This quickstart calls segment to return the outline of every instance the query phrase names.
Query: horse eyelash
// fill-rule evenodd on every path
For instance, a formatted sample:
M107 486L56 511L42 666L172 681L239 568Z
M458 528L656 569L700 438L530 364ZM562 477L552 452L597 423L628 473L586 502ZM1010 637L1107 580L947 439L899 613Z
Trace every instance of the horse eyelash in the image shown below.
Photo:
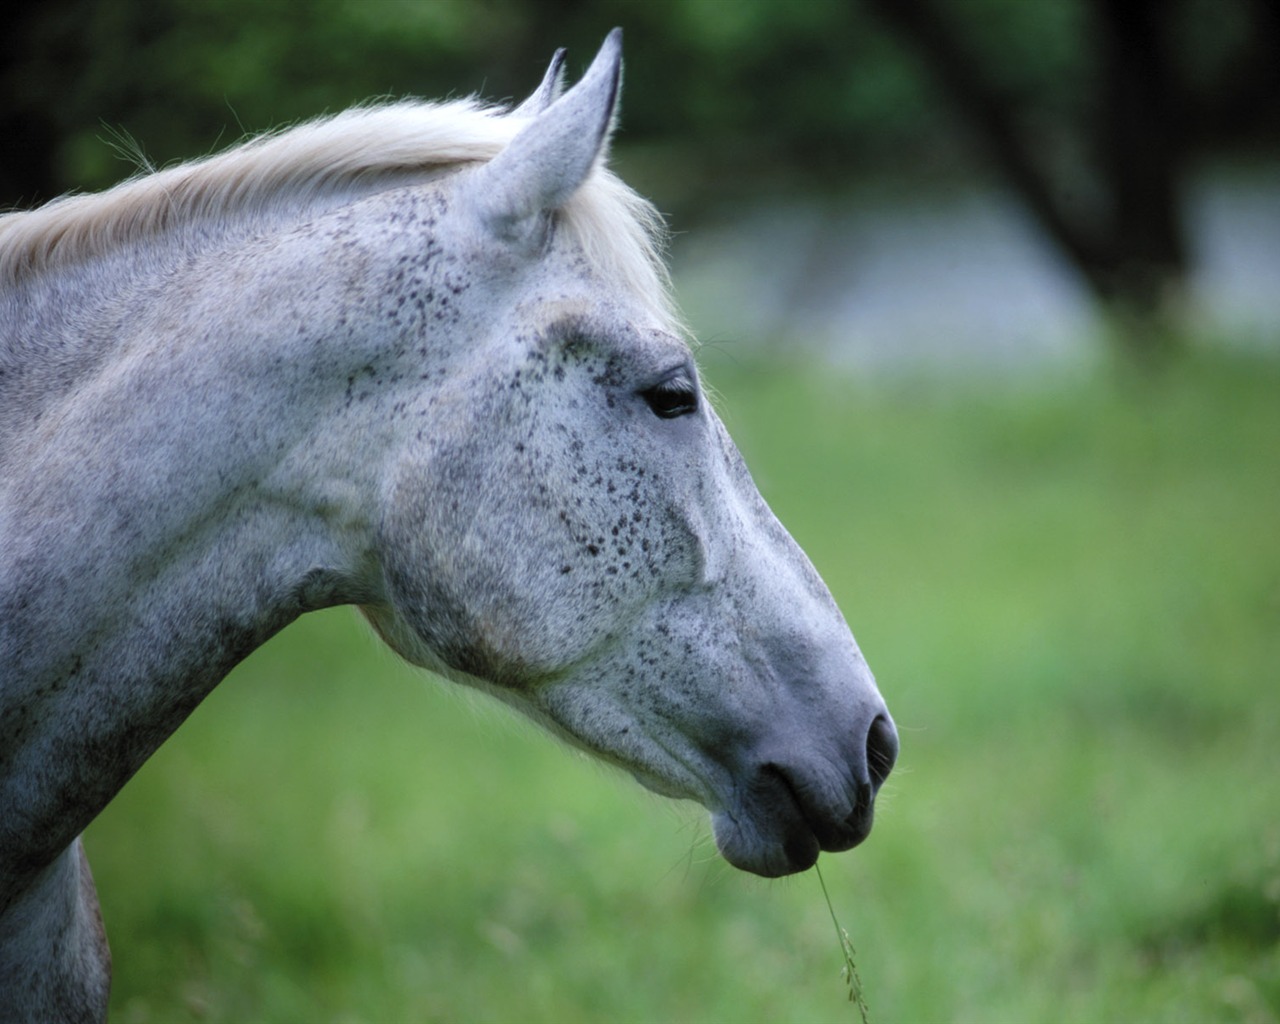
M694 413L698 408L698 396L696 384L682 373L664 380L640 393L655 415L664 419L673 419Z

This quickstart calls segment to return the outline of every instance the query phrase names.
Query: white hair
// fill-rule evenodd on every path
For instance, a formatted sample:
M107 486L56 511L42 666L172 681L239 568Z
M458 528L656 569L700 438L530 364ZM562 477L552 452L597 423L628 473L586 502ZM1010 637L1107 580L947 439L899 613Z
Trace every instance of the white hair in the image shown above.
M132 178L102 193L65 196L35 210L0 215L0 286L13 285L42 272L87 260L182 228L334 197L369 194L382 181L402 183L415 172L427 173L494 158L529 119L466 99L441 103L408 101L360 107L251 139L216 155ZM562 209L563 220L592 261L645 296L652 306L674 319L663 252L666 227L655 208L604 167L599 167Z

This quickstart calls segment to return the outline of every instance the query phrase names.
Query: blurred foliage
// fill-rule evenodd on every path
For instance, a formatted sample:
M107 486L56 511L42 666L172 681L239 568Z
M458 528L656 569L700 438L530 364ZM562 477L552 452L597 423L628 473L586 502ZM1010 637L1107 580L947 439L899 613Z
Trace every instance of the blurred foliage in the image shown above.
M998 173L1080 275L1107 318L1120 321L1115 343L1141 362L1155 362L1180 345L1190 297L1187 186L1195 159L1242 146L1273 146L1280 138L1280 9L1270 0L737 0L218 0L12 0L0 46L0 206L27 206L69 190L97 190L137 170L199 155L253 133L379 97L480 95L496 102L519 100L536 84L556 47L568 47L570 78L576 77L612 25L625 27L629 62L616 160L627 179L679 223L768 193L841 189L874 175L926 184Z
M973 159L951 111L909 49L876 18L865 0L733 0L593 0L215 0L17 0L9 6L0 54L0 133L7 140L0 203L30 203L68 189L99 189L131 171L102 139L125 132L158 164L206 152L243 135L380 96L481 94L494 100L518 99L534 86L556 46L569 46L571 76L579 73L610 26L624 26L629 62L621 142L657 145L651 173L674 164L684 172L667 180L695 180L706 195L760 186L760 178L832 183L873 170L908 166L923 175L972 170ZM1093 63L1088 0L969 0L940 6L1001 95L1017 99L1020 122L1046 153L1068 150L1066 126L1091 115ZM1189 85L1204 93L1227 90L1254 21L1252 0L1184 0L1169 7L1177 58ZM1275 107L1262 107L1242 134L1276 127Z

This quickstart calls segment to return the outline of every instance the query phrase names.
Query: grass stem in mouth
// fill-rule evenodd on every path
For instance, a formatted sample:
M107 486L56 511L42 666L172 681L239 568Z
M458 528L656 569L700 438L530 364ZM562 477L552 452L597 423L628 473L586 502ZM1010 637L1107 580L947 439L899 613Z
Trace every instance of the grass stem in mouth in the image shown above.
M854 959L855 951L847 932L840 924L836 916L819 864L815 863L814 867L840 944L843 958L842 976L848 987L848 999L856 1004L863 1024L870 1024L870 1015L864 996L862 983Z

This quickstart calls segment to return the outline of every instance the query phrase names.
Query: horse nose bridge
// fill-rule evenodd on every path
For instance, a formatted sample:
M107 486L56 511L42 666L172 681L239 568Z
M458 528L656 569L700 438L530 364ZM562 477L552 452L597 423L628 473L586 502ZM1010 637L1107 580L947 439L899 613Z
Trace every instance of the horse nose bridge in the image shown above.
M805 553L758 494L741 521L740 540L734 553L733 565L742 590L758 609L776 622L793 626L801 624L810 631L832 635L848 635L848 628L829 589Z
M799 613L797 601L820 606L840 616L828 589L802 549L777 517L758 489L740 454L717 417L714 422L720 434L725 458L720 471L709 476L718 482L706 485L705 495L714 500L716 510L709 518L718 537L710 543L721 557L708 559L719 564L719 572L709 572L713 578L722 574L735 577L752 595L763 594L792 607L791 617Z
M799 712L812 715L820 722L832 722L832 715L852 727L854 718L869 721L877 715L888 713L873 674L847 625L834 605L815 604L798 597L789 600L784 599L758 638L762 658L767 664L764 672L775 685L778 699Z

